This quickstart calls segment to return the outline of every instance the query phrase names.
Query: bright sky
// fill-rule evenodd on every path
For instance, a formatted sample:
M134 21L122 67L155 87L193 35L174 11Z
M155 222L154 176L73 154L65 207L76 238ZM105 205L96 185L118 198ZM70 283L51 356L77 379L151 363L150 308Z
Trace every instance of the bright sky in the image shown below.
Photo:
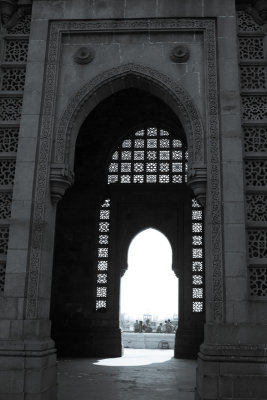
M174 314L178 314L178 280L171 268L172 260L172 250L169 242L165 236L157 230L151 229L147 229L136 236L129 247L128 256L128 268L121 282L121 312L135 319L143 319L143 314L147 314L158 315L160 319L165 318L172 318Z

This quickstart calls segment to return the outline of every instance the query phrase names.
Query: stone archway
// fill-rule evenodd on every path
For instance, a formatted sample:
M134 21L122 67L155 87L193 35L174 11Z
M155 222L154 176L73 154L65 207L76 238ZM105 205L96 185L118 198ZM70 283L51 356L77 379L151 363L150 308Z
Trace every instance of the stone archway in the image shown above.
M202 124L193 102L180 85L165 77L161 74L146 67L136 67L131 65L116 68L101 75L80 90L71 100L60 121L57 132L60 133L55 141L63 151L58 153L55 146L50 160L51 132L45 123L42 125L37 172L37 184L35 190L35 202L32 227L29 278L27 288L27 296L26 315L28 319L34 319L38 314L38 289L41 265L44 261L45 255L43 249L49 233L53 239L55 208L49 201L48 180L50 174L50 182L51 194L54 201L59 199L72 182L72 172L73 154L64 151L72 148L81 123L90 110L97 104L111 93L126 87L142 86L152 93L162 97L165 101L180 117L186 132L191 157L190 164L190 183L196 194L203 202L205 198L206 181L208 175L208 187L206 232L208 245L211 250L207 265L210 283L208 287L207 296L210 306L207 315L210 320L216 319L220 321L223 317L223 279L221 227L222 215L221 201L219 144L217 124L214 123L214 108L212 108L207 120L208 130L213 133L204 139ZM45 216L50 214L52 223L47 230L44 226ZM207 170L204 161L206 149L208 156ZM180 94L185 94L184 102L181 102ZM48 273L51 277L51 267L48 263ZM194 152L194 145L199 151ZM121 74L118 81L118 70ZM143 76L145 70L148 76ZM177 87L176 92L171 89ZM106 84L102 87L101 82ZM49 164L51 166L49 175ZM59 154L64 157L60 158Z
M65 111L62 115L56 133L52 159L50 179L52 197L56 201L61 197L65 189L71 185L73 175L74 153L75 143L79 129L83 121L93 108L105 98L118 91L132 87L143 89L150 93L163 99L176 114L183 124L187 138L189 157L189 172L190 184L199 200L204 204L205 199L207 172L206 162L204 132L202 121L197 109L189 95L181 84L173 81L165 75L149 67L133 64L128 64L110 70L97 76L80 89L69 103Z
M189 181L197 197L203 202L205 198L207 171L205 161L205 145L204 134L200 117L193 101L182 86L159 72L148 67L131 64L118 67L99 75L79 90L69 103L62 115L56 133L52 155L50 171L50 182L51 194L54 201L60 198L71 184L73 179L74 145L81 123L92 109L102 100L112 93L127 87L141 87L162 98L178 116L183 124L187 137L189 152ZM31 259L29 271L26 312L29 319L37 315L37 308L38 286L43 237L42 221L45 215L48 184L50 135L47 126L43 125L42 137L40 141L40 152L37 173L37 185L35 189L35 200L34 215L32 227ZM220 198L218 164L215 169L211 164L209 173L214 173L214 181L213 185L216 198L216 206L217 212L221 213L221 208L217 202ZM221 252L221 244L216 243L215 247ZM213 237L216 242L221 239L217 234ZM214 162L219 162L213 149Z
M137 219L141 217L144 220L149 217L150 219L154 216L153 223L163 227L165 231L169 231L169 235L171 236L175 253L175 261L173 267L177 274L179 274L178 269L178 265L180 265L180 275L185 274L186 278L181 280L183 286L185 281L189 282L188 288L187 293L184 297L186 297L186 301L182 301L181 303L184 309L181 312L181 316L183 313L183 318L187 320L187 330L191 329L192 320L198 321L200 327L199 331L202 332L203 328L202 314L200 319L200 314L194 314L194 318L190 318L189 314L191 314L193 305L192 298L192 291L190 283L190 278L192 281L191 272L192 267L191 262L191 243L187 242L187 245L185 246L187 254L187 260L185 264L181 259L178 263L177 256L177 245L178 239L177 241L176 226L178 222L175 216L181 221L183 220L182 214L186 209L187 220L186 226L187 232L187 240L190 241L191 228L191 199L189 191L186 198L181 194L177 196L175 193L175 188L168 187L167 192L164 190L160 180L158 180L159 186L155 187L152 192L145 193L143 188L135 186L132 191L133 195L137 190L143 192L138 194L141 195L141 203L144 202L146 208L141 210L139 206L140 212ZM90 318L91 321L95 321L94 326L100 323L100 319L103 327L105 323L108 327L108 319L114 321L114 325L118 319L118 294L119 286L118 279L115 279L112 275L116 273L120 275L123 271L125 265L124 256L119 252L118 254L117 243L121 244L120 245L120 249L124 248L125 250L128 246L124 244L124 240L134 226L131 222L130 224L126 216L125 222L125 226L127 226L129 231L122 234L121 226L117 222L117 220L124 221L121 215L117 214L117 211L113 212L117 207L120 202L120 198L126 195L127 192L127 197L130 201L134 201L135 196L131 196L128 190L130 188L124 186L125 191L118 194L117 190L114 186L114 191L110 186L110 189L106 188L107 192L111 195L111 202L113 211L111 211L112 217L112 222L113 232L116 231L115 238L113 233L112 237L110 237L110 241L116 242L115 247L111 247L109 251L104 242L97 245L98 242L96 242L96 246L101 253L95 267L97 271L97 263L103 264L102 251L108 253L112 253L111 260L107 260L113 266L108 268L109 272L105 272L105 282L99 281L97 287L92 289L92 292L95 293L97 288L98 294L96 302L96 311L102 307L101 314L93 315ZM185 163L187 166L186 145L186 141L184 136L183 129L181 132L178 130L183 128L175 128L175 136L174 136L160 128L156 129L157 133L156 134L155 129L149 128L149 124L145 130L146 133L142 133L146 139L141 139L146 143L145 147L148 148L148 142L152 140L149 138L150 134L157 137L156 141L158 144L158 149L161 148L161 141L170 142L168 145L171 149L171 160L179 160L181 156L183 166L180 174L170 173L168 181L172 183L182 183L185 191L186 176L186 172ZM106 354L111 354L107 352L109 352L111 347L107 339L102 336L104 332L102 333L98 332L98 338L103 337L102 341L102 350L104 347L104 341L105 339L105 344ZM156 212L153 213L147 213L145 209L149 208L148 203L150 197L153 192L153 197L157 198L156 204L151 204L151 208ZM187 354L183 353L183 356L189 357L191 356L195 357L196 353L196 350L191 351L190 356L188 349L193 347L191 343L187 343ZM120 333L118 332L118 328L114 327L113 336L117 338L117 343L116 348L119 348L118 344L120 341ZM175 161L165 161L168 165L168 171L174 171L174 165ZM121 146L121 137L125 137L127 131L121 131L119 136L120 140L118 146ZM101 275L101 280L103 277L103 265L99 265L99 270L97 273ZM114 148L114 142L110 142L110 138L106 137L102 141L109 141L111 146L110 150ZM88 123L88 130L90 130L90 125L92 133L94 130L94 124L91 120L91 123ZM57 329L59 341L62 337L63 333L60 333L60 327ZM106 292L110 293L111 287L113 295L112 298L106 296ZM101 164L106 164L110 158L103 160L103 156L101 159ZM105 184L110 181L106 178L113 177L108 175L104 178L106 179ZM102 147L101 153L107 154L107 151ZM148 173L145 179L153 177L153 173L152 175ZM131 124L130 127L134 136L135 132L134 129ZM168 205L168 201L164 198L169 196L169 202L173 206ZM182 204L183 201L187 203L187 207L185 208ZM162 176L159 172L159 179L165 178L165 176ZM180 250L180 254L184 253L183 252L183 244ZM200 343L199 343L201 339L196 340L198 348ZM191 342L195 341L196 338L191 335L192 339ZM180 239L183 237L182 232L179 232ZM181 155L179 156L177 151L175 152L175 149L180 151ZM183 227L185 226L183 222L181 222L180 226ZM90 136L88 131L88 135L83 138L88 137L88 141ZM134 157L134 148L131 149L133 155ZM118 271L118 267L119 265L122 271ZM106 241L109 245L109 239L103 238L108 241ZM94 345L95 349L101 346ZM104 111L108 114L108 108ZM134 174L133 178L137 178L136 174ZM106 303L108 303L110 307L106 307ZM103 313L105 308L106 317ZM98 160L100 160L100 153L98 156ZM145 92L142 91L143 95L142 96L143 98ZM104 213L104 211L99 211L99 213ZM168 215L164 217L166 211ZM91 153L86 152L87 156ZM99 237L102 235L100 230ZM122 208L126 209L125 208L125 203ZM68 339L71 342L76 341ZM115 350L115 346L113 342L113 347ZM182 142L177 139L181 138ZM65 213L66 219L68 214ZM187 269L188 273L184 274ZM182 354L177 352L176 355ZM110 116L111 122L113 118ZM78 214L76 218L80 218ZM170 207L171 207L172 212L170 212ZM139 173L139 180L141 176ZM203 307L201 310L203 314ZM117 349L117 356L119 353ZM150 132L151 129L154 132ZM123 193L123 196L119 195ZM182 264L184 268L181 268ZM182 322L181 324L181 330L182 328ZM102 113L104 112L102 108ZM162 122L160 120L160 125ZM99 132L97 136L101 133ZM153 146L156 144L154 142ZM135 124L137 123L135 120ZM110 183L114 181L112 180ZM160 192L164 191L164 193ZM106 204L104 207L106 208ZM169 108L168 106L165 107ZM173 130L169 131L172 132ZM173 154L177 153L176 155ZM88 202L89 205L89 199ZM111 331L110 334L111 337Z

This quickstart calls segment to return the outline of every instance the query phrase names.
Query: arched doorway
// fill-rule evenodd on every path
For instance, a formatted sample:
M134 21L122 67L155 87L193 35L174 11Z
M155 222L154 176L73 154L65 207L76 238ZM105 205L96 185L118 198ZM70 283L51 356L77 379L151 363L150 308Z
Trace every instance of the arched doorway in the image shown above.
M157 230L148 227L147 229L137 234L133 239L129 247L128 254L128 269L121 280L120 307L121 329L128 332L135 331L140 332L140 326L136 330L134 324L136 320L144 323L148 318L150 326L146 331L156 332L160 322L163 326L165 320L177 321L178 311L178 281L172 269L172 251L171 246L166 236Z
M75 185L66 194L58 209L52 303L53 334L60 354L68 355L99 356L118 356L121 351L121 336L119 328L119 280L127 267L127 251L132 235L151 224L171 238L174 255L173 268L180 279L180 304L184 305L180 313L182 324L176 340L176 356L185 357L195 356L202 338L204 313L203 304L203 260L198 260L199 250L193 256L192 237L192 229L199 221L192 221L192 216L200 215L199 205L192 198L192 193L186 184L186 144L185 135L179 120L166 104L157 98L141 90L129 89L117 93L101 103L89 116L83 125L77 140L75 162ZM194 275L202 276L193 284L193 266L198 262L198 269ZM199 224L200 235L195 235L203 238L203 231ZM195 243L197 251L202 245ZM198 308L192 309L194 303Z

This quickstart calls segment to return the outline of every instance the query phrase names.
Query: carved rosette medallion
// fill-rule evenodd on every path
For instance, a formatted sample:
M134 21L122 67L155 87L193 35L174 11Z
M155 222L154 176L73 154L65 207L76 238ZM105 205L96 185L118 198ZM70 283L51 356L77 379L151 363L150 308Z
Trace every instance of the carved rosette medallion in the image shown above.
M178 45L173 48L170 53L170 58L173 62L178 63L182 63L187 62L190 56L190 52L187 46L183 45Z
M88 64L92 62L95 56L95 53L93 49L91 48L85 47L81 47L75 52L73 57L75 62L79 64Z

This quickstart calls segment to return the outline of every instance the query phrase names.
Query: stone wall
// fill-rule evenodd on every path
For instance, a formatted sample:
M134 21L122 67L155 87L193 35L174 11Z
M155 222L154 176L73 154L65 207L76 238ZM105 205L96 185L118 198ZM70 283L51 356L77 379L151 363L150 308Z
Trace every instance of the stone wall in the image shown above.
M249 282L249 296L251 300L266 301L267 292L266 281L267 240L266 231L267 223L266 206L267 202L266 189L266 172L267 164L266 160L267 142L267 123L266 62L266 34L263 26L256 22L248 11L238 11L238 20L239 55L240 65L240 79L242 110L243 142L244 142L244 171L246 187L247 240L249 264L248 278Z
M1 53L0 98L0 165L1 172L0 191L1 212L0 217L1 225L0 230L1 234L0 257L0 295L4 294L5 287L7 295L9 290L13 290L14 275L10 274L6 274L6 261L8 246L10 221L14 179L15 177L16 160L21 114L27 62L29 40L31 16L31 9L28 7L22 7L14 22L1 30ZM15 198L13 204L15 205Z
M123 332L122 335L123 344L124 348L145 349L174 349L175 338L175 334L167 334L147 333L143 333Z

